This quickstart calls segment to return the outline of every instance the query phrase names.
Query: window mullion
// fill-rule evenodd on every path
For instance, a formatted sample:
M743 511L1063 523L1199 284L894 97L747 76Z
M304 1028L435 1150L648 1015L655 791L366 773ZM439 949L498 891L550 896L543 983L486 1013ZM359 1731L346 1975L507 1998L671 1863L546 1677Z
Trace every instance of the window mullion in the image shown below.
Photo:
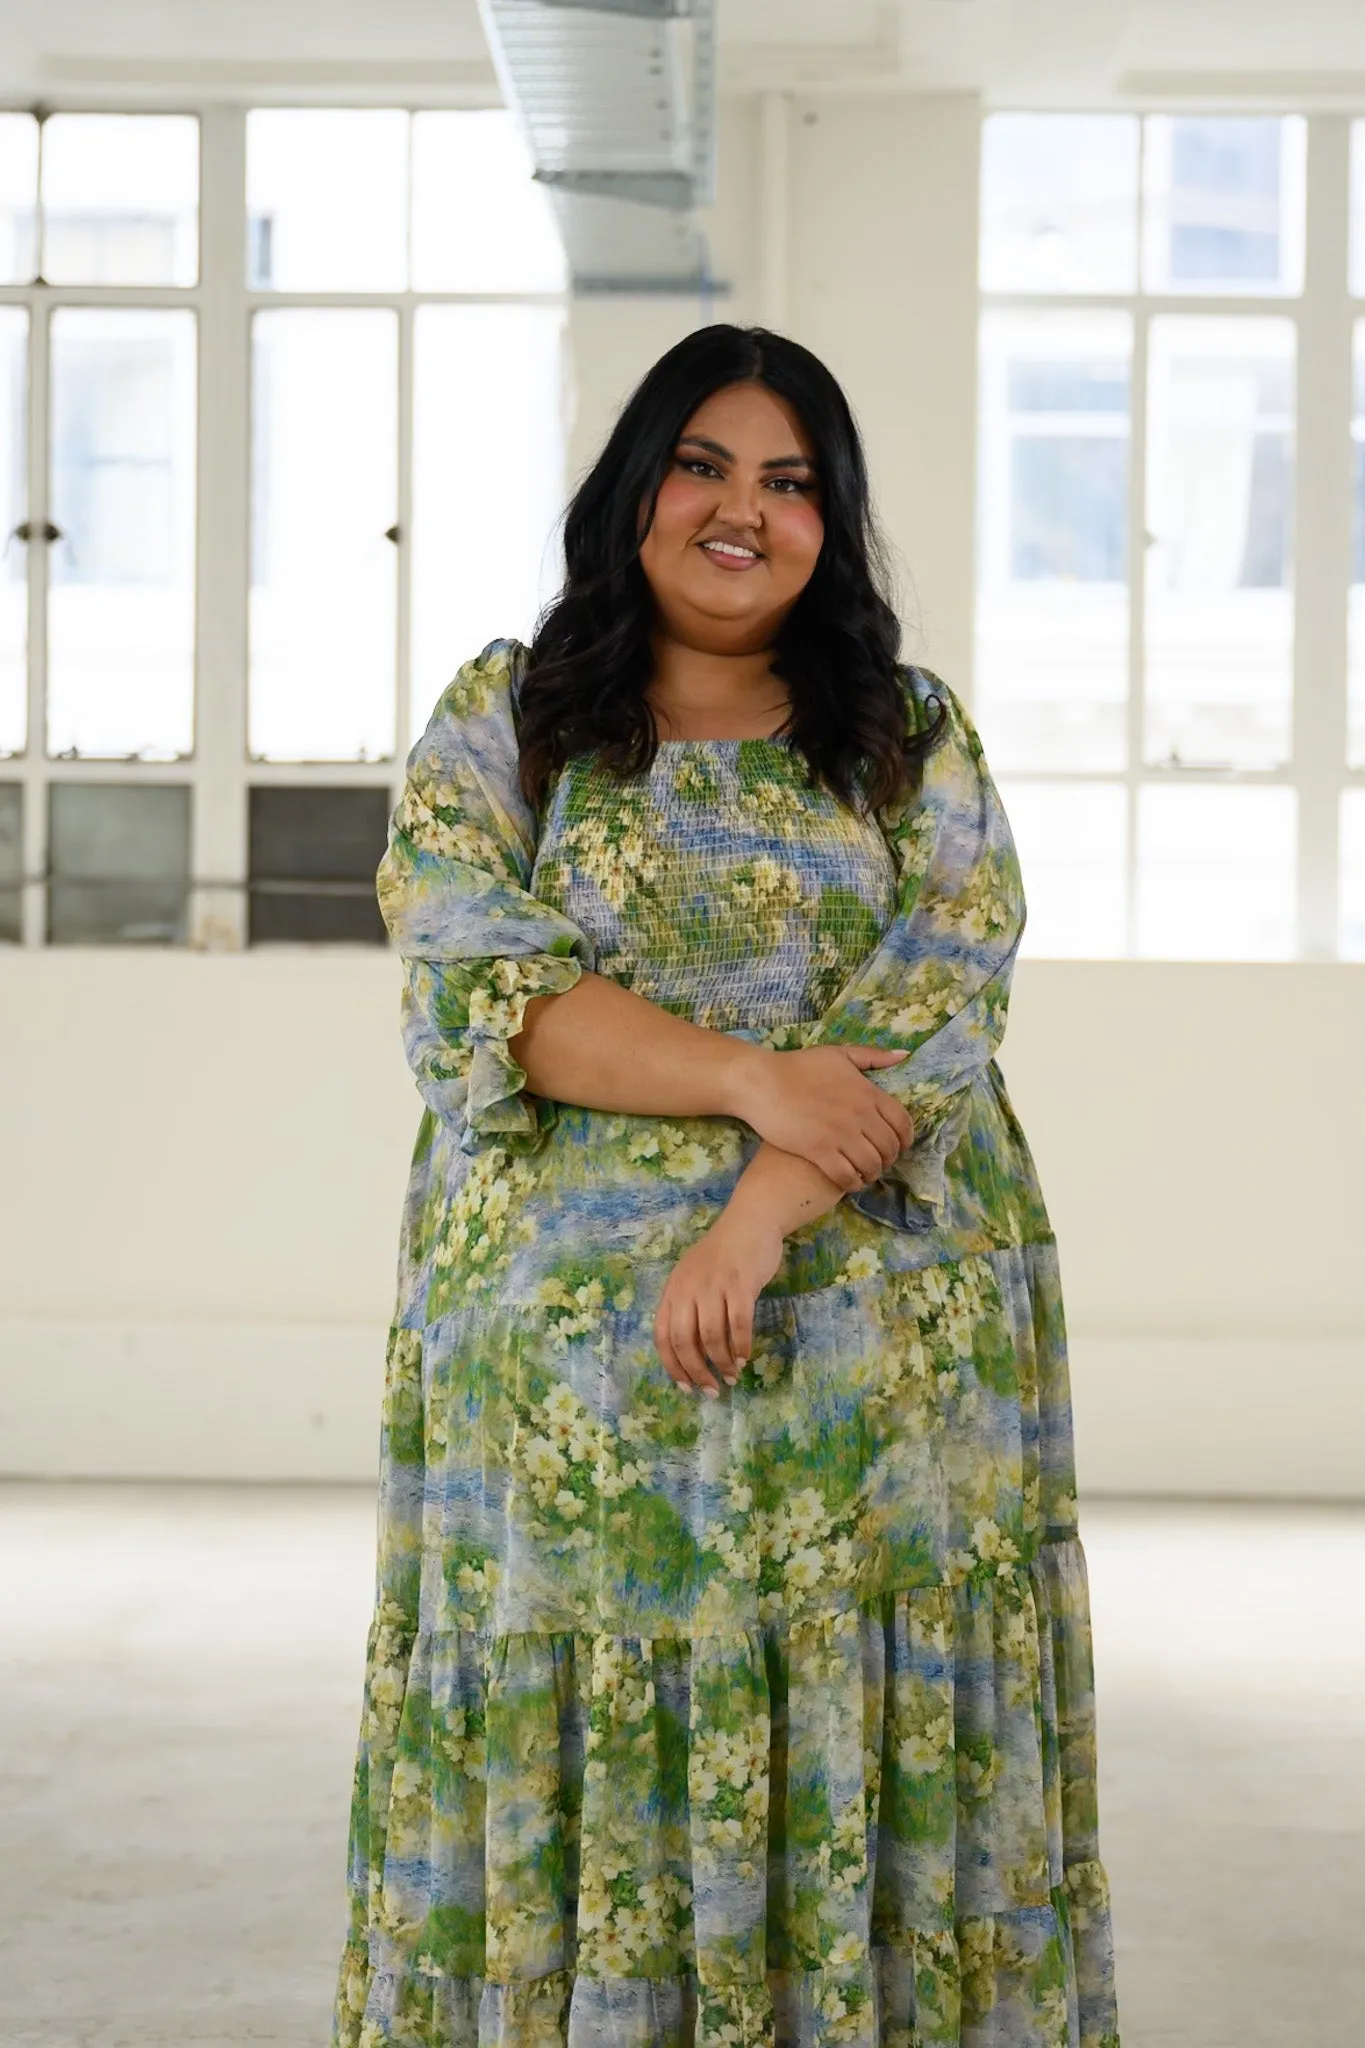
M1347 288L1350 122L1343 116L1320 116L1308 123L1306 284L1300 313L1294 539L1295 625L1294 688L1294 776L1299 790L1298 889L1300 955L1310 959L1332 959L1337 953L1338 848L1341 771L1345 756L1348 610L1353 525L1351 312Z
M42 945L47 931L46 880L48 849L46 678L47 668L47 601L51 546L36 537L27 545L28 645L26 748L23 763L23 816L21 938L26 945ZM29 300L27 448L27 518L35 534L47 520L49 503L49 358L50 310L46 294L37 289Z
M397 628L395 712L396 730L394 749L395 775L399 777L409 749L412 726L412 672L411 668L414 377L414 305L410 295L399 302L398 415L398 579L396 621Z
M246 280L245 110L228 106L204 109L201 126L201 241L195 803L192 868L195 886L191 942L210 949L233 949L244 944L247 859L246 781L249 543L250 364Z
M1125 914L1126 950L1130 957L1137 953L1138 791L1141 779L1145 740L1145 604L1148 539L1147 524L1147 457L1149 317L1146 307L1139 302L1133 307L1133 338L1130 377L1129 512L1129 686L1127 716L1127 824Z

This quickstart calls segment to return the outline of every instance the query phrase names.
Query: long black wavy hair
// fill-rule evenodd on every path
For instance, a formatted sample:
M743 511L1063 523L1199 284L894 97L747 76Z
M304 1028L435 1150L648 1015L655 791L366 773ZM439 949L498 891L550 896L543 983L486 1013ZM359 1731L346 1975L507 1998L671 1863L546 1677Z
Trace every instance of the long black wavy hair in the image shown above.
M564 521L565 584L538 624L518 694L519 771L527 799L539 809L555 771L572 755L591 751L616 772L630 775L650 766L658 743L657 727L644 693L651 676L652 593L638 557L685 424L710 395L742 381L760 383L788 404L802 421L813 445L825 532L814 572L782 624L773 649L773 671L787 686L792 710L783 731L806 759L811 777L853 807L877 809L908 794L943 722L942 706L926 730L913 730L899 673L899 624L889 601L885 553L873 520L865 456L852 411L836 378L810 350L770 330L719 323L694 331L659 359L630 397L598 458L570 501Z

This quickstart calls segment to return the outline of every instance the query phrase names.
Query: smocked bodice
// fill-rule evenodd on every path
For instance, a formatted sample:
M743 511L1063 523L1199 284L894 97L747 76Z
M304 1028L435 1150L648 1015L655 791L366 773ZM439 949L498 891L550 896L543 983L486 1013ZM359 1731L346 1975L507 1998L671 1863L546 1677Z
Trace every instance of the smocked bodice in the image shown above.
M896 902L896 866L879 826L807 782L804 758L783 740L738 739L664 742L648 772L623 779L586 756L569 761L557 781L542 828L531 892L572 920L596 944L596 971L709 1029L766 1031L818 1017L875 947L891 920Z

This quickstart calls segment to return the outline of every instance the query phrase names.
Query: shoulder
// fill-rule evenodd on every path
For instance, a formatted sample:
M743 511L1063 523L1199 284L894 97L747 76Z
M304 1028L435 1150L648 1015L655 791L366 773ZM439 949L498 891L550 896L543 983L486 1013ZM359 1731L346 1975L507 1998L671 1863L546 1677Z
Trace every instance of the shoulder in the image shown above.
M514 697L527 654L519 641L499 638L464 663L443 692L408 758L408 783L430 803L474 809L495 816L501 829L525 841L530 831L529 810L519 785L519 756Z
M899 673L906 704L908 729L915 734L937 734L929 753L944 752L965 755L975 765L982 760L981 742L965 705L956 692L934 671L915 664L902 664Z
M898 672L907 710L908 723L915 732L925 732L942 723L945 715L949 723L956 726L966 721L965 710L956 692L934 671L918 664L902 663Z
M409 757L409 765L415 772L424 760L434 766L453 756L490 756L498 760L516 756L516 700L527 651L517 640L500 639L489 642L480 652L464 663L443 691Z
M437 702L432 718L459 721L514 720L520 686L525 670L528 650L516 639L502 638L493 640L462 665Z

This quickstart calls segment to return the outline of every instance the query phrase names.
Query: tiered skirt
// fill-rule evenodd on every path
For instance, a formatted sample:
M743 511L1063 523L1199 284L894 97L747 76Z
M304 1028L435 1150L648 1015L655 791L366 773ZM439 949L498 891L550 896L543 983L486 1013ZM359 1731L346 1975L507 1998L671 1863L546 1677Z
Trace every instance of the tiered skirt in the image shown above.
M1040 1246L998 1252L882 1284L876 1307L845 1286L767 1308L787 1373L785 1404L679 1406L696 1439L661 1452L672 1393L657 1371L629 1379L621 1327L609 1348L533 1357L500 1310L393 1338L381 1512L380 1595L370 1641L352 1813L351 1914L333 2025L336 2048L993 2048L1118 2048L1109 1901L1097 1838L1095 1717L1086 1566L1075 1517L1055 1253ZM624 1447L655 1458L648 1481L711 1578L682 1623L662 1614L670 1574L645 1497L632 1509ZM777 1551L782 1586L748 1626L728 1626L712 1595L771 1583ZM748 1580L735 1544L746 1519L761 1523L764 1550ZM861 1516L856 1540L839 1532L839 1471ZM593 1615L558 1627L552 1609L574 1586ZM651 1602L661 1621L646 1634L624 1620ZM596 1486L575 1477L574 1443L595 1463ZM841 1357L820 1339L821 1317L847 1340ZM885 1339L900 1362L886 1395ZM558 1443L565 1483L545 1462Z

